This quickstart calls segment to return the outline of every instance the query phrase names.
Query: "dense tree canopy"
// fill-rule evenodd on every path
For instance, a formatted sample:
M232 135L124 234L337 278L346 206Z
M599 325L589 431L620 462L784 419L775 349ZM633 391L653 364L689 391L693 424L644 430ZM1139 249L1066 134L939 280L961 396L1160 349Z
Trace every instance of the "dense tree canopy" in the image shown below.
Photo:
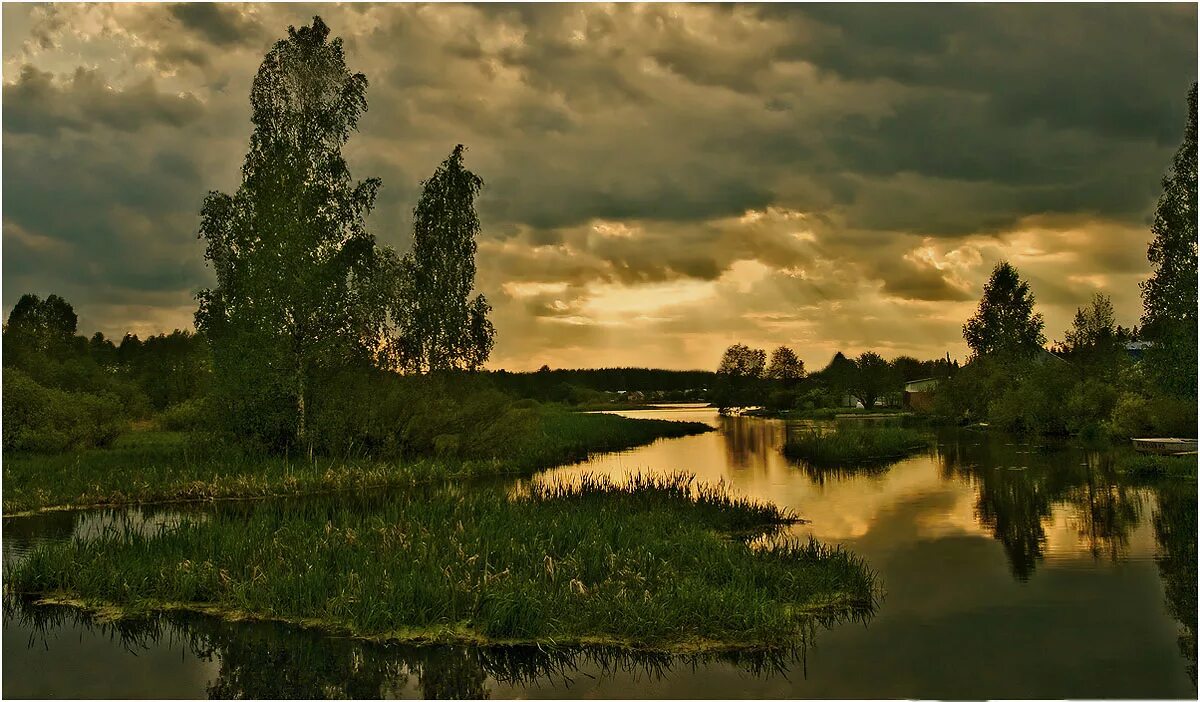
M864 408L871 408L887 394L899 391L903 381L895 368L875 352L868 351L861 354L854 362L854 371L851 377L849 389L851 394L862 403Z
M964 337L974 357L998 353L1013 357L1031 357L1045 342L1043 331L1044 323L1041 315L1034 313L1034 297L1027 282L1021 280L1017 271L1012 265L1005 261L996 265L984 288L983 295L975 315L967 321L963 328Z
M493 345L494 329L488 318L491 308L482 294L469 298L474 285L476 241L481 228L473 202L484 182L463 165L464 148L460 143L423 185L423 192L415 209L413 247L400 264L400 290L393 313L399 324L397 359L401 367L412 372L478 369L489 356Z
M785 346L780 346L772 352L769 364L766 370L766 377L770 379L788 386L794 385L796 381L805 377L805 370L803 361L799 359L793 350Z
M241 184L234 196L212 191L204 201L200 234L217 278L216 287L200 292L196 325L212 342L217 412L235 428L277 445L304 440L314 387L324 373L358 360L370 360L378 347L385 319L382 297L387 281L381 280L384 259L363 221L373 204L380 180L354 181L340 152L366 108L366 76L348 72L340 39L329 39L329 28L316 16L310 26L288 29L288 38L278 41L264 59L253 82L251 97L253 131L243 167Z
M71 304L59 296L52 293L44 300L33 294L24 294L18 301L12 310L4 327L4 351L6 355L27 353L60 354L71 344L77 328L77 316Z
M766 369L766 355L764 350L751 348L741 343L732 345L724 352L718 368L716 382L713 391L713 401L721 408L753 405L761 398L760 387Z
M1146 354L1146 363L1158 385L1172 394L1196 398L1197 381L1197 96L1194 83L1188 96L1188 117L1183 140L1175 156L1170 170L1163 178L1163 191L1159 200L1153 225L1153 238L1148 250L1148 259L1155 268L1151 278L1142 284L1144 308L1142 323L1142 337L1153 344Z

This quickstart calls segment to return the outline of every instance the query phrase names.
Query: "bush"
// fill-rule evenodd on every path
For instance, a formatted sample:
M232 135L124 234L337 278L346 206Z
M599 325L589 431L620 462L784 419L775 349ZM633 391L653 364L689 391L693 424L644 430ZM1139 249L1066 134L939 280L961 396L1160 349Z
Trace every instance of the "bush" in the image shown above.
M1109 434L1116 438L1125 438L1151 436L1196 437L1197 406L1195 401L1180 398L1164 397L1149 398L1142 394L1134 392L1124 392L1116 400L1110 419L1104 424Z
M194 398L176 404L169 407L158 415L156 422L160 429L171 431L193 431L205 428L207 417L205 401L201 398Z
M21 370L10 367L5 370L3 380L3 451L58 452L75 449L108 445L122 432L128 428L128 421L120 400L110 393L98 394L71 392L43 387Z
M1040 434L1064 434L1069 432L1068 416L1063 403L1071 388L1071 378L1065 370L1056 363L1047 362L1026 367L1021 375L1013 376L1009 384L997 393L988 405L988 421L1003 430L1019 433Z

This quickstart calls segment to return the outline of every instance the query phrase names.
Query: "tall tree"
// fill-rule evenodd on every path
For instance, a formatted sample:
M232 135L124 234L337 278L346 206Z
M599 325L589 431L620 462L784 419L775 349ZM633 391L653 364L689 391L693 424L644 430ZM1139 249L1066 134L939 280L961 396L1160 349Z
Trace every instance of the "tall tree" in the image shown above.
M780 346L773 351L770 358L770 362L766 370L766 377L788 387L795 385L797 381L805 377L805 370L803 361L799 359L793 350L785 346Z
M756 404L760 382L764 375L766 359L765 351L761 349L754 349L740 343L732 345L724 352L718 368L714 391L714 403L723 408Z
M394 315L399 322L398 365L411 372L478 369L488 358L493 344L494 328L488 318L491 308L482 293L470 299L475 277L476 238L481 230L473 202L484 182L463 165L464 146L459 144L423 185L423 192L414 211L414 231L413 248L400 263L400 289Z
M1005 260L997 264L984 288L983 294L976 313L963 327L964 337L974 357L997 354L1013 358L1030 357L1045 343L1044 323L1041 315L1033 312L1034 298L1027 283L1021 279L1016 269Z
M1144 311L1142 319L1142 338L1152 343L1145 353L1145 362L1157 384L1171 394L1195 398L1197 389L1197 89L1194 83L1188 95L1188 116L1183 140L1174 158L1171 169L1162 180L1163 191L1158 203L1152 230L1153 238L1148 250L1148 258L1155 268L1151 278L1142 284Z
M329 39L329 28L316 16L309 27L288 27L288 38L278 41L265 57L255 77L250 94L253 130L243 167L241 184L234 196L210 191L203 204L200 237L206 241L206 257L216 271L217 287L200 292L196 326L207 335L213 354L216 409L233 428L276 443L305 442L314 384L323 372L374 354L384 320L375 298L382 257L362 221L373 205L380 180L354 181L340 152L366 109L366 76L348 71L340 38Z
M863 407L868 409L874 407L877 401L889 393L898 391L902 384L901 377L894 367L875 352L869 351L863 353L853 362L855 367L849 389L852 395L862 403Z

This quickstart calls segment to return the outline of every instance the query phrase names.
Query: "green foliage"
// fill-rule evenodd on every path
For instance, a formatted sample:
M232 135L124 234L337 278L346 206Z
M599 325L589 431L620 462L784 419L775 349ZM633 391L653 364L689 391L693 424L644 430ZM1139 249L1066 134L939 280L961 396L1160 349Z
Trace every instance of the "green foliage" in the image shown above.
M195 397L170 406L156 417L156 424L161 429L169 431L197 431L206 428L211 421L211 416L206 407L206 398Z
M71 304L57 295L51 294L44 301L34 294L24 294L15 304L4 327L4 353L6 364L19 365L26 355L41 355L53 357L60 357L71 352L77 326L77 316Z
M1071 421L1064 410L1063 401L1071 387L1072 377L1060 364L1049 362L1038 364L1031 363L1020 369L1019 374L1013 374L1001 379L997 392L990 396L987 411L988 421L994 426L1007 432L1035 434L1067 434Z
M725 351L720 363L712 395L713 403L722 408L754 405L760 401L763 380L766 366L766 355L764 350L751 348L743 344L733 344Z
M772 352L769 364L766 369L765 377L789 388L793 386L806 375L804 364L791 349L785 346L780 346Z
M919 431L906 427L891 425L877 425L864 420L847 420L838 422L834 428L815 428L801 430L788 435L783 448L784 454L790 458L799 459L816 466L832 466L880 462L902 457L929 445L928 438Z
M271 454L249 441L240 443L203 434L154 431L132 432L117 439L111 448L89 450L77 454L5 456L4 469L4 511L9 512L52 507L298 495L337 490L371 490L468 477L524 473L584 458L591 452L627 449L663 437L682 436L712 430L708 425L690 422L633 419L606 414L583 414L479 391L466 391L423 414L423 403L444 394L429 384L372 391L369 382L340 397L351 401L324 407L314 428L315 439L326 455ZM160 417L160 425L188 425L193 408L180 407ZM345 424L322 427L340 407L351 413ZM413 402L403 415L394 408ZM6 451L10 423L5 415ZM381 408L370 410L377 398ZM4 412L14 411L6 400Z
M1028 357L1041 348L1045 341L1042 316L1033 312L1034 299L1027 282L1021 280L1016 269L1006 261L997 264L985 286L976 314L963 327L964 337L974 357L998 353L1018 357Z
M373 205L380 180L354 181L340 152L366 109L366 77L347 70L340 38L329 40L329 28L316 16L310 26L293 29L267 53L254 79L250 97L253 129L242 172L242 182L234 196L210 191L203 204L200 236L207 243L205 256L216 272L217 286L200 292L195 324L210 340L215 370L212 411L227 431L277 447L306 442L308 416L319 379L336 369L372 361L386 322L383 294L389 253L379 250L363 222Z
M860 355L854 362L854 368L849 377L849 392L862 403L864 408L869 409L873 408L878 400L891 393L898 393L904 387L901 377L891 365L875 352L867 351Z
M374 503L308 501L271 508L221 510L154 535L115 529L94 539L39 545L8 574L7 582L23 593L61 593L142 612L172 602L281 619L318 621L332 630L386 637L425 636L503 640L603 641L665 648L709 642L744 647L797 643L816 617L851 616L870 611L879 592L873 575L858 559L843 550L772 535L794 516L773 506L730 495L723 487L693 486L690 475L633 478L627 486L588 476L570 485L537 481L510 498L504 490L431 490L389 496ZM750 548L748 540L761 536L761 546Z
M22 370L10 366L4 371L3 388L3 448L5 452L59 452L89 447L109 445L129 424L118 398L110 394L96 394L66 391L43 387Z
M418 373L452 370L477 370L487 359L493 346L494 328L488 318L491 308L482 294L469 298L474 286L476 239L480 232L480 224L474 208L474 201L484 182L463 165L464 146L460 144L423 184L423 192L413 212L413 248L399 264L399 289L395 299L393 313L399 324L393 353L396 366Z
M1111 383L1129 359L1122 346L1126 334L1117 326L1111 300L1103 293L1095 293L1089 307L1077 309L1071 328L1065 333L1065 340L1057 350L1061 356L1073 365L1081 376L1102 379Z
M1173 395L1196 398L1197 384L1197 97L1194 83L1188 95L1188 115L1183 141L1175 155L1170 172L1162 180L1163 191L1158 203L1152 230L1154 236L1148 250L1148 257L1155 270L1150 278L1142 284L1144 311L1142 319L1142 338L1153 343L1144 356L1151 377L1159 389Z

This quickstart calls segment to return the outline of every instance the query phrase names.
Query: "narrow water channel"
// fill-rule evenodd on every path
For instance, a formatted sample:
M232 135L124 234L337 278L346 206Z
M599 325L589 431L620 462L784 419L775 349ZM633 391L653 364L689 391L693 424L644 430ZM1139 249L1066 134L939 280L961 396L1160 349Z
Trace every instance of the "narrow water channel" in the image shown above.
M943 698L1102 697L1195 698L1196 488L1189 480L1130 485L1111 469L1106 456L1066 446L1031 446L1008 437L965 431L944 432L933 449L879 469L818 471L787 461L778 451L784 435L798 426L777 420L719 417L709 408L665 408L621 414L709 422L718 431L650 445L547 471L546 476L567 478L582 472L689 471L705 482L726 481L735 491L792 508L809 521L794 529L861 554L882 579L887 594L870 620L821 628L806 648L781 654L709 657L633 656L613 650L492 649L369 645L273 625L227 623L199 617L165 616L138 622L100 623L68 610L5 602L3 638L3 694L7 697L684 697L930 697ZM108 528L155 528L180 516L169 509L65 513L4 521L3 548L6 563L40 540L84 536Z

